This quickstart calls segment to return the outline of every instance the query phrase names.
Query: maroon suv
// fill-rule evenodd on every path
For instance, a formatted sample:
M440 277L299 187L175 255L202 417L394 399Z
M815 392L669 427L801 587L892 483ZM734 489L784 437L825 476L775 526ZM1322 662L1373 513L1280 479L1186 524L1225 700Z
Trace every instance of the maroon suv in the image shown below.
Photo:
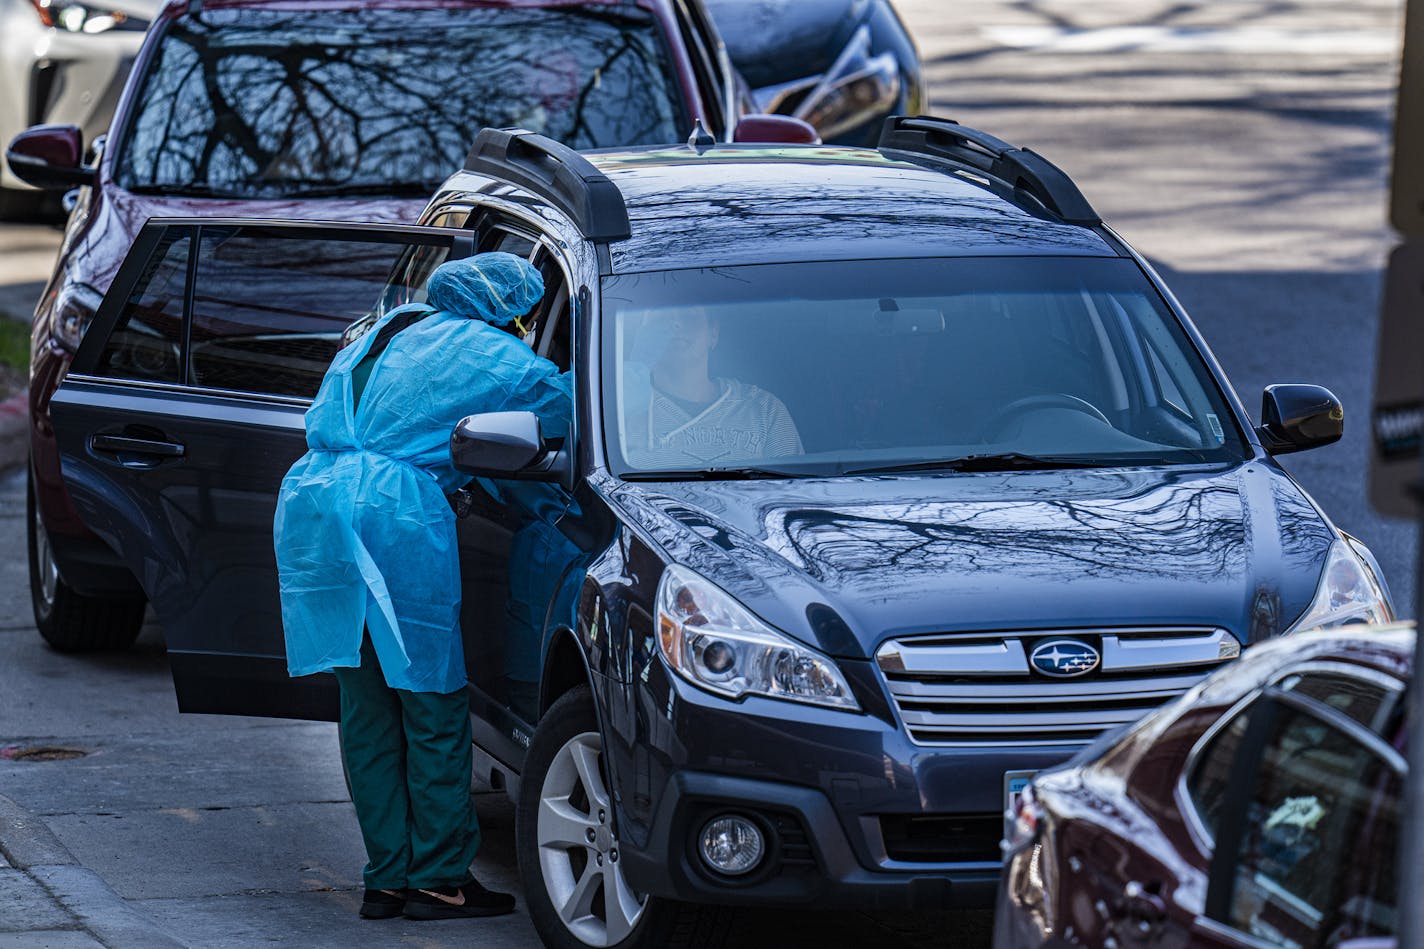
M6 155L17 174L44 188L79 188L54 272L36 309L32 343L29 556L35 621L46 640L61 651L113 648L131 644L142 623L144 601L134 577L82 523L63 484L49 413L49 399L68 369L81 336L140 228L149 217L239 216L281 219L389 222L414 221L430 194L461 162L480 127L522 126L583 149L687 140L697 121L716 139L813 141L814 130L793 118L745 116L748 94L699 0L233 0L181 1L166 6L144 42L107 136L92 143L87 157L74 127L40 127L21 134ZM177 358L189 341L175 338L147 348L133 358ZM315 334L309 345L333 353L339 340ZM260 357L260 330L254 327L248 345Z
M1120 734L1100 740L1062 768L1037 775L1011 812L995 929L995 949L1261 949L1378 949L1393 945L1397 856L1405 767L1406 690L1410 681L1414 636L1407 627L1353 628L1298 634L1253 647L1242 659Z

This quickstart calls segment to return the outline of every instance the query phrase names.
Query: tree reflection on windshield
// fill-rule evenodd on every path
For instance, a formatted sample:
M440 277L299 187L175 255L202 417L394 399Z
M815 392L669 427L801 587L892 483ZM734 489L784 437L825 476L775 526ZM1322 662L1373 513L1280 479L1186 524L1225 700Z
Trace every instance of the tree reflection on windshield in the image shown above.
M656 25L646 14L537 7L297 12L250 9L215 10L183 17L171 24L143 89L141 105L125 136L116 177L127 189L257 197L335 194L422 195L458 168L480 127L520 126L580 148L677 142L686 135L684 113Z

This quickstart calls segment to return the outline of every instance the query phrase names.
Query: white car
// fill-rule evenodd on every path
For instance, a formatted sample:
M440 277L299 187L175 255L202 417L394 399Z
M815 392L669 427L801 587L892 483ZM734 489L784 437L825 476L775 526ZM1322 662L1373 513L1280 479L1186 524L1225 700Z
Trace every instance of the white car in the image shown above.
M149 24L161 6L163 0L93 0L84 4L73 0L0 0L0 148L29 126L48 123L72 124L82 129L86 143L106 132L123 85ZM22 215L37 208L41 193L19 181L8 167L0 168L0 220Z

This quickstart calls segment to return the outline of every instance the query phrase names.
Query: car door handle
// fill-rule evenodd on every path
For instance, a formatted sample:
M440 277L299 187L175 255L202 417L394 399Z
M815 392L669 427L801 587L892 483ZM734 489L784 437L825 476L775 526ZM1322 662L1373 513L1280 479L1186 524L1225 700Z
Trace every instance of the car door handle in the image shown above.
M184 456L186 450L183 444L165 441L110 434L97 434L90 437L90 449L96 453L114 455L134 455L149 456L154 459L179 458ZM155 461L139 461L135 466L152 465Z

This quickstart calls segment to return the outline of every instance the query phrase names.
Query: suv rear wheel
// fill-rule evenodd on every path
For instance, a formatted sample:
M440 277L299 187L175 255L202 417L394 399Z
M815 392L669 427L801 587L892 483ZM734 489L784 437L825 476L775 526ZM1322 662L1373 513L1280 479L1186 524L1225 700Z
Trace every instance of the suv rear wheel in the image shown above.
M28 556L31 598L36 627L49 645L61 652L85 652L123 649L132 645L141 630L146 604L145 599L130 597L93 597L80 594L66 583L60 574L37 507L31 473L27 485Z
M545 945L559 949L638 949L656 947L675 949L716 949L727 941L731 910L680 903L637 894L628 884L619 865L619 843L613 832L611 800L603 766L602 743L590 690L584 685L562 696L543 717L533 737L521 781L517 822L517 856L531 918Z

